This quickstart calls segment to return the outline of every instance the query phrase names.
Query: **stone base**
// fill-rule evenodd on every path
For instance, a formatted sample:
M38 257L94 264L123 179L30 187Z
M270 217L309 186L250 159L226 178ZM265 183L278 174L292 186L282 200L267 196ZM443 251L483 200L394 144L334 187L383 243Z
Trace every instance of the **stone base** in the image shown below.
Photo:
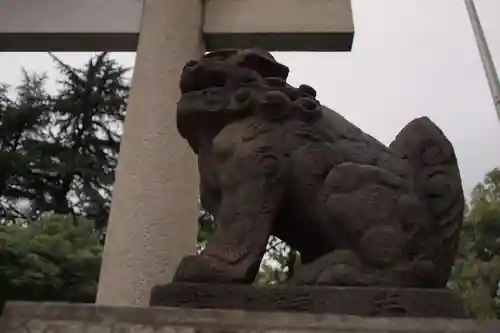
M246 312L235 310L201 310L155 307L149 308L108 307L89 305L56 303L28 303L16 302L7 304L0 320L0 333L223 333L344 333L496 333L500 332L500 321L477 321L458 319L375 318L364 318L353 316L340 316L328 314Z
M392 289L360 287L323 287L289 286L226 285L177 283L173 283L163 286L156 286L151 293L150 305L188 308L213 309L236 309L248 311L275 312L292 312L325 313L371 317L375 316L394 317L430 317L463 318L464 312L460 302L449 290L414 289Z

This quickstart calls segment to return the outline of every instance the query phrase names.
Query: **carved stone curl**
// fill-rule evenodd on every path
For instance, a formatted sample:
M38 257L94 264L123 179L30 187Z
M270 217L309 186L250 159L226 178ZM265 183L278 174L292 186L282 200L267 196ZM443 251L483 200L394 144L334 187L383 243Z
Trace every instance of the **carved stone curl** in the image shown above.
M175 274L174 282L233 283L249 284L254 280L269 237L275 235L300 252L303 266L294 277L293 283L301 285L366 286L429 288L443 288L448 280L456 252L465 200L453 147L438 127L426 117L409 122L389 148L362 131L337 113L320 104L314 89L308 86L292 87L286 81L289 70L264 50L246 50L222 50L209 53L199 60L188 62L183 70L180 85L182 95L178 104L178 129L198 156L202 205L215 216L218 225L214 235L201 255L185 257Z

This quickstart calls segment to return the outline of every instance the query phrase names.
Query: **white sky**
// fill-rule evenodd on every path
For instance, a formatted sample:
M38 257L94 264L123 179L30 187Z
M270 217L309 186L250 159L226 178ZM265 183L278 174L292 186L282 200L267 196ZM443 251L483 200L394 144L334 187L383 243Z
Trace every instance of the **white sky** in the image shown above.
M414 117L428 116L440 126L454 145L458 156L465 189L467 193L492 168L500 165L500 123L497 119L464 4L462 0L353 0L356 32L353 50L349 53L276 53L276 58L291 68L290 83L295 84L306 83L316 88L320 101L340 113L367 132L388 144L401 128ZM29 71L46 72L51 79L49 89L56 89L57 70L46 53L0 53L0 83L19 84L22 66ZM500 0L475 0L497 66L500 70ZM88 58L91 53L56 53L61 58L73 66L81 66ZM112 56L126 66L133 66L135 54L131 53L116 53Z

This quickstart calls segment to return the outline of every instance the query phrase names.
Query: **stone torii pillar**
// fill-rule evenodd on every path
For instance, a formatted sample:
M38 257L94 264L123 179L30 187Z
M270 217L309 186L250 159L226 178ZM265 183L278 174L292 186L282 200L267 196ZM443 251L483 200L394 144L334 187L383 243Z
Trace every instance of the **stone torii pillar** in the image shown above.
M201 1L183 0L145 0L143 14L130 98L128 106L115 182L111 209L98 289L97 303L107 305L147 305L151 287L159 281L169 281L183 253L195 252L197 227L197 183L196 160L178 136L175 117L176 101L179 96L178 79L179 73L186 60L198 57L204 50L201 27L203 7Z
M187 60L198 58L205 50L261 46L270 51L350 51L354 33L353 20L350 0L98 0L0 0L0 51L92 51L97 50L120 51L137 51L131 92L124 129L99 284L97 303L107 305L146 306L152 285L167 283L171 278L181 258L195 251L197 227L196 219L197 213L198 179L196 161L187 144L177 133L175 117L176 103L179 96L178 81L182 67Z

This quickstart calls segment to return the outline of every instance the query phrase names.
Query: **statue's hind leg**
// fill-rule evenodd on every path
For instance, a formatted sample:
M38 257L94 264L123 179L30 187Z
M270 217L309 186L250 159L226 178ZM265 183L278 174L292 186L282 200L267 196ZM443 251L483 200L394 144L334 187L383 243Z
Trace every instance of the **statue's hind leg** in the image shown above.
M326 180L323 195L323 218L335 224L337 233L331 237L337 249L304 267L297 277L296 282L300 284L323 284L351 286L378 285L409 286L413 284L412 275L414 265L409 261L408 242L418 224L424 221L418 200L410 195L408 185L405 179L378 166L349 163L342 163L331 170Z
M301 285L321 285L344 286L368 286L377 284L377 278L372 274L368 274L363 271L364 264L356 252L349 250L344 250L335 250L323 256L308 264L302 266L292 280L291 283Z

